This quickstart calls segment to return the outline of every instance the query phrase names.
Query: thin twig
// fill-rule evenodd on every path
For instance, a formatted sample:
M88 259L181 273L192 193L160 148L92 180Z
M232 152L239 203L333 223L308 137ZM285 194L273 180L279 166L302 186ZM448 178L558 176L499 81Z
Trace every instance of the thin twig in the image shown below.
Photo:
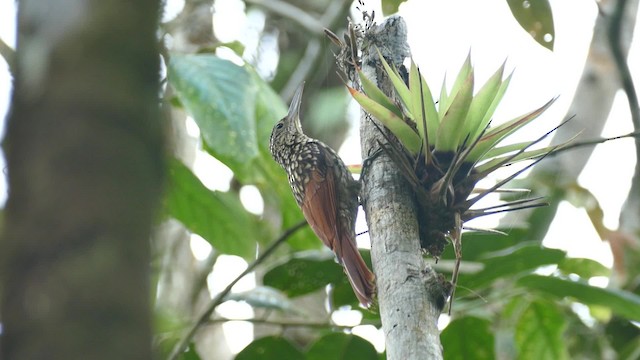
M14 76L16 75L15 70L15 50L8 45L1 37L0 40L0 55L4 58L8 65L10 73Z
M327 328L332 329L352 329L357 326L366 325L372 325L378 327L382 326L379 322L375 323L363 323L355 325L338 325L333 323L327 322L292 321L291 320L285 321L270 320L259 318L240 319L220 318L210 319L207 323L212 324L233 321L244 321L256 324L262 324L285 327L295 327L318 328L323 329Z
M568 150L586 146L591 146L601 144L612 140L616 140L629 137L633 137L640 140L640 131L635 131L630 133L606 138L601 138L577 142L566 145L556 150L554 153L550 154L551 156L555 156L559 154Z
M247 0L244 2L251 4L260 6L272 12L297 23L297 24L311 33L318 36L323 36L325 25L320 21L303 10L284 1L278 0Z
M283 243L292 235L306 224L306 221L301 221L287 230L278 238L257 258L223 290L214 297L210 302L204 312L200 315L198 319L180 341L176 345L168 358L168 359L173 360L177 359L180 354L185 350L200 327L208 322L211 315L217 306L223 302L226 296L231 290L236 283L246 275L250 273L279 247Z

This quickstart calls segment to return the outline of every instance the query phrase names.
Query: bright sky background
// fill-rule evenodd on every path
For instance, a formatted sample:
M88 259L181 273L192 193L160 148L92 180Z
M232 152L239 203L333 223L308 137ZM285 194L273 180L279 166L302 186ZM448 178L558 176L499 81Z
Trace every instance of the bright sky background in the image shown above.
M520 27L511 14L505 0L466 0L444 1L410 0L399 8L409 27L409 41L416 61L432 87L439 88L445 73L456 73L470 49L476 73L476 83L483 83L506 58L508 70L515 69L515 74L504 100L496 114L496 122L507 120L539 106L554 96L561 95L555 105L536 123L540 132L556 125L565 115L583 66L597 12L596 2L581 0L551 0L556 30L555 50L551 52L538 45ZM588 187L600 201L605 214L605 226L616 228L620 209L629 188L633 167L633 162L616 163L614 154L628 154L628 158L633 158L633 143L631 138L607 143L598 147L579 179L581 185ZM592 228L584 211L562 202L558 214L545 241L545 245L568 250L570 256L594 258L609 267L613 262L608 246L601 242ZM218 0L215 9L225 16L215 16L214 22L218 38L226 40L240 39L246 44L257 41L252 35L260 31L262 17L257 11L245 17L241 0ZM606 126L603 136L625 134L632 131L631 121L625 96L619 92L611 116L615 117ZM15 45L15 0L0 0L0 37L11 46ZM9 101L11 80L4 60L0 60L0 122L0 132L4 134L4 120ZM358 129L352 128L351 135L339 151L346 163L360 163ZM213 179L210 169L211 160L200 154L196 170L206 185L219 183L220 179ZM636 84L640 83L638 46L634 44L630 52L629 61ZM362 336L380 339L381 334L372 329L362 329ZM0 179L0 206L6 199L6 183ZM168 0L174 12L182 6L182 0ZM250 191L242 196L251 207L252 197ZM249 331L251 327L228 329L235 333ZM239 351L246 342L233 345L232 350ZM225 282L217 277L215 289ZM368 8L374 7L374 1L365 1ZM4 159L0 158L0 167L5 168ZM227 274L230 281L235 274ZM250 280L245 287L252 287ZM531 137L526 130L524 136Z

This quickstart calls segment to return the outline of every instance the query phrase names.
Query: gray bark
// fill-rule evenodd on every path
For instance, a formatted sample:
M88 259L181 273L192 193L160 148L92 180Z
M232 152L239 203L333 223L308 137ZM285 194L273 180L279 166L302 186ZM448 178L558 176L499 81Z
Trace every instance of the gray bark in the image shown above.
M2 359L151 359L151 342L149 278L149 238L155 209L159 201L164 173L164 149L161 122L158 109L159 67L156 33L160 1L155 1L25 0L20 2L15 86L5 142L10 192L7 204L1 256L2 293Z
M391 360L400 359L443 359L437 322L442 306L442 299L438 305L438 298L442 294L437 275L423 259L419 241L418 224L411 189L400 172L384 152L370 163L363 176L362 196L371 240L371 253L373 268L377 278L377 289L379 309L385 336L387 358ZM376 28L368 30L369 40L377 45L388 60L399 66L410 53L406 39L406 25L401 17L391 17ZM392 92L390 81L384 75L374 46L363 48L362 60L362 71L390 96ZM365 159L379 149L378 141L385 141L375 126L370 115L363 111L361 115L361 151Z

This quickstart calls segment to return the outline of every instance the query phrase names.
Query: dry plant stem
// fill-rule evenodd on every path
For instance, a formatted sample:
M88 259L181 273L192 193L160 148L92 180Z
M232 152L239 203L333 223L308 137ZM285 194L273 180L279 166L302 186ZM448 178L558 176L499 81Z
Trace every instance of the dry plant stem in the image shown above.
M387 358L391 360L402 359L442 359L442 351L436 324L441 311L432 293L438 293L438 281L436 275L425 262L420 248L415 206L409 185L389 157L384 153L372 162L363 179L362 197L371 239L371 253L373 266L377 279L378 302L385 337ZM375 38L383 54L398 67L409 53L406 41L406 31L398 31L400 26L404 29L404 20L398 17L392 17L375 29ZM390 82L382 73L375 47L371 46L363 50L362 68L366 76L375 81L388 95L392 95ZM386 141L375 126L369 114L361 112L361 148L364 159L379 149L378 142Z
M246 275L250 273L269 256L293 234L307 224L305 220L288 229L277 239L256 259L222 291L213 298L207 307L195 322L186 334L185 334L174 348L168 359L175 360L184 352L200 327L208 323L211 315L217 306L221 304L229 293L235 284Z

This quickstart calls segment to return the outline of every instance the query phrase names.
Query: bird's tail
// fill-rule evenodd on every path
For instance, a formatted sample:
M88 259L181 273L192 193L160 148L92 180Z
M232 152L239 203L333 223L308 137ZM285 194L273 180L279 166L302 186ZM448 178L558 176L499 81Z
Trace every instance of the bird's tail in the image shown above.
M342 256L342 263L350 283L360 303L364 306L368 308L372 305L375 292L375 275L371 272L360 254L354 241L343 241Z

